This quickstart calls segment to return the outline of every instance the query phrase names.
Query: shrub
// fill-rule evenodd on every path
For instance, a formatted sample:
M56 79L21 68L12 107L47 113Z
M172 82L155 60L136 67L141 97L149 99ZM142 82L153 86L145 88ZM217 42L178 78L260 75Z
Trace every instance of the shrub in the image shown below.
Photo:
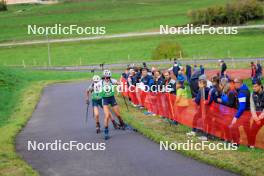
M180 44L174 42L170 42L166 41L168 42L161 42L156 48L153 52L152 59L154 60L169 59L174 58L178 58L182 56L183 54L182 48L181 48Z
M224 6L217 6L211 7L204 9L193 10L189 12L188 11L188 15L191 19L193 24L203 24L214 25L227 24L236 25L243 24L250 20L258 19L263 18L263 6L256 0L242 0L232 3L228 3Z
M1 0L0 3L0 11L7 11L7 5L5 0Z

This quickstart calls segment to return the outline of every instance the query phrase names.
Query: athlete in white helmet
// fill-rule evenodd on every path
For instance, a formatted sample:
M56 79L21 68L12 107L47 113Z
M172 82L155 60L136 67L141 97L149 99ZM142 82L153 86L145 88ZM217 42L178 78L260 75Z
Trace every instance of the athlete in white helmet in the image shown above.
M118 84L117 80L111 78L111 71L109 70L105 70L103 71L102 90L103 90L102 92L103 106L105 118L104 121L105 131L104 129L105 140L109 139L109 134L108 125L110 117L109 115L110 113L110 106L112 107L113 111L118 119L119 121L119 125L121 129L125 130L125 126L126 126L121 117L120 114L119 106L117 104L114 94L114 85Z
M103 108L102 103L102 84L100 76L96 75L94 75L92 79L93 81L93 82L87 90L86 93L86 100L88 104L89 102L89 96L91 93L92 103L92 104L94 115L96 122L96 133L100 133L100 129L99 114L99 107ZM119 127L113 118L112 114L109 111L109 115L112 120L113 125L116 130Z

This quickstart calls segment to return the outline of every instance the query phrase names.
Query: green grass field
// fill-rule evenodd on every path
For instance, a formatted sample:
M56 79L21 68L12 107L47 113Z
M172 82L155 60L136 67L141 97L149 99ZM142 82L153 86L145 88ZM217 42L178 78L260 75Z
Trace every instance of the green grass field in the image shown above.
M188 10L219 4L223 4L231 1L223 0L144 0L143 4L141 0L77 0L79 1L66 2L50 5L10 5L8 12L0 12L0 42L41 39L46 37L27 35L27 24L33 24L44 26L52 26L57 23L64 25L77 24L81 26L106 26L107 34L133 32L150 31L158 29L160 24L175 25L184 25L190 21L186 15ZM237 58L250 58L264 57L264 30L243 30L237 35L191 35L185 36L181 35L155 36L114 39L65 43L51 44L51 50L52 66L73 66L106 63L131 63L135 61L150 61L152 52L161 41L172 41L180 43L184 51L184 59L199 59L232 57ZM16 136L30 117L41 95L42 88L51 83L80 79L86 79L90 77L90 73L68 72L37 71L14 69L6 66L48 66L47 44L38 45L7 47L0 47L0 171L0 175L14 175L18 176L27 175L37 175L37 173L16 154L14 140ZM263 150L250 150L243 147L237 152L230 152L226 153L220 152L184 153L187 155L230 170L247 175L263 175L264 171L262 166ZM131 114L135 116L135 120L141 120L142 124L133 122L130 114L124 118L136 126L142 133L156 141L160 139L177 140L183 140L185 131L189 129L183 127L177 128L171 127L165 122L144 116L139 112L133 110ZM49 38L77 37L76 35L57 35ZM264 24L263 20L249 22L249 24ZM146 126L147 131L142 130Z
M232 57L237 58L264 57L264 49L263 51L264 42L263 38L264 34L264 30L248 30L246 31L242 31L237 35L167 35L159 36L137 37L131 38L113 39L93 41L88 41L69 43L65 43L51 44L51 52L52 64L53 66L66 65L82 65L97 64L105 62L106 63L111 63L140 61L144 60L147 61L151 60L151 56L153 51L160 42L165 41L174 41L180 43L184 51L184 57L191 59L221 58ZM5 47L0 48L0 65L16 65L21 66L24 59L25 65L36 66L34 65L43 66L48 64L47 45L33 45L31 46Z
M104 0L92 1L86 0L88 1L75 1L49 5L13 5L9 6L9 10L6 12L0 12L0 42L14 40L25 40L39 38L44 36L37 36L27 35L27 25L34 24L41 26L53 26L55 23L65 25L76 24L80 26L105 26L107 30L107 34L116 33L134 32L147 30L158 29L160 24L175 25L182 25L188 23L189 21L186 14L188 10L219 4L224 4L228 0L187 0L189 1L181 0L145 0L143 4L141 0ZM60 37L73 37L69 35L65 36L59 35L61 36L51 36L51 38Z

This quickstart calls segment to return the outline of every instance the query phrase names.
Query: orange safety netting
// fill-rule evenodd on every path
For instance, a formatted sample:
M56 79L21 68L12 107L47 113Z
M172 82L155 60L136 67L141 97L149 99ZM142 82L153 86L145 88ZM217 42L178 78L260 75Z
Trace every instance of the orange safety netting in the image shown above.
M129 91L123 92L123 95L128 96L134 104L138 104L143 106L149 111L156 114L176 121L182 124L192 128L196 128L201 130L207 133L228 141L232 141L241 144L251 146L255 146L259 148L264 148L264 127L263 129L264 120L256 122L252 119L250 111L244 112L242 116L238 119L235 125L230 126L232 120L237 110L223 105L214 103L210 105L205 105L204 103L200 103L198 106L192 99L180 98L172 94L167 93L153 92L146 92L139 89L137 92L133 92L134 88ZM123 83L127 80L123 79L122 82Z

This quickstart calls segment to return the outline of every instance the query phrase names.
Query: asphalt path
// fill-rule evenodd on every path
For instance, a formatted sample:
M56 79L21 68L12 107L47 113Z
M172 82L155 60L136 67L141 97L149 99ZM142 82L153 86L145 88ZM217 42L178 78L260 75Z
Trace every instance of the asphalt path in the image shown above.
M87 82L79 82L77 83L70 83L56 84L45 88L42 97L35 110L32 117L23 130L17 137L16 142L16 147L17 151L23 158L26 161L43 176L138 176L155 176L168 175L191 176L203 176L207 175L214 176L230 176L234 174L194 160L172 151L160 151L159 145L155 143L143 136L131 130L121 131L123 130L114 130L112 126L110 128L110 140L105 141L102 134L95 134L95 124L90 107L89 112L88 124L85 124L85 118L86 106L84 102L84 90L90 84ZM53 142L60 139L63 142L76 141L82 143L105 143L106 150L102 151L53 151L49 150L39 151L28 151L28 141L44 142Z

